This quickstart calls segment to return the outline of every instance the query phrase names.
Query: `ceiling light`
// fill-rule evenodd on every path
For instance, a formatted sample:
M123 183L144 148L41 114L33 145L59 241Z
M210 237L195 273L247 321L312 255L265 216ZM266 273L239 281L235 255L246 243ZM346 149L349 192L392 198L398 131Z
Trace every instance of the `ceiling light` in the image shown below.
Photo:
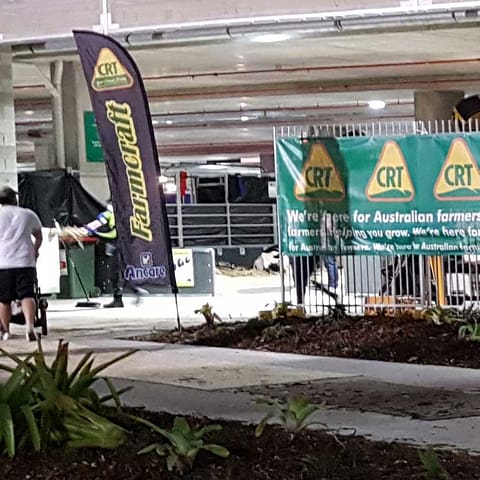
M371 100L373 101L369 101L368 104L371 109L378 110L385 108L385 102L381 100Z
M155 125L156 125L160 122L157 120L152 120L152 124Z
M162 184L167 183L168 181L168 177L167 177L163 175L162 174L159 178L159 182Z
M240 103L240 108L245 108L247 105L247 103L243 102Z
M252 40L256 42L263 43L271 43L284 41L289 39L292 38L292 35L288 33L269 33L254 35L251 36Z
M250 118L247 116L244 115L240 117L240 120L243 122L245 122L249 120Z
M27 115L32 115L34 114L34 110L26 110L24 113Z
M166 120L165 124L166 123L168 125L172 125L173 123L173 121L171 120Z

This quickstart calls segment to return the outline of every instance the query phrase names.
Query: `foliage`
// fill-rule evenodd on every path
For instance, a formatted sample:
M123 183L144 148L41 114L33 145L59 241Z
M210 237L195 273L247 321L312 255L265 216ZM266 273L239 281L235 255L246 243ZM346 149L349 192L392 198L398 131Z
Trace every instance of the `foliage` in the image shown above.
M299 306L294 306L289 302L283 302L277 303L276 301L274 307L272 310L272 319L274 320L284 318L296 317L301 318L305 318L305 311L303 307Z
M40 340L39 339L37 349L33 354L33 361L24 360L1 349L0 351L19 365L23 366L30 377L40 377L35 387L39 388L44 387L46 382L51 384L60 392L72 398L88 408L96 410L104 403L113 400L118 408L120 405L120 396L132 387L126 387L118 392L107 378L99 376L99 373L116 363L132 355L135 351L131 350L98 366L94 367L93 351L87 352L80 360L69 375L68 369L69 359L69 344L60 339L58 343L56 354L50 366L47 364ZM104 397L99 397L92 385L102 379L110 393Z
M93 384L100 379L98 373L134 352L129 352L93 368L92 351L84 355L72 372L68 372L69 351L68 344L60 340L54 360L48 365L39 340L37 350L25 360L0 348L2 354L15 362L15 368L0 364L0 369L10 372L10 377L1 388L0 400L5 404L2 408L2 438L8 440L7 450L10 456L15 454L14 444L23 445L28 438L36 450L47 448L51 444L65 444L71 447L88 447L115 448L124 441L124 430L100 414L101 404L112 399L120 408L120 397L127 389L116 391L109 379L104 379L111 393L100 398L93 388ZM22 416L6 406L14 401L16 410L21 409ZM20 431L20 437L15 433Z
M431 479L444 480L448 480L451 478L441 464L439 459L434 450L430 447L419 451L419 457L421 461L427 475Z
M203 315L204 318L207 326L209 327L213 327L215 322L215 320L217 320L221 323L221 319L218 314L214 313L213 311L213 307L207 303L201 307L201 308L194 311L195 314L199 314Z
M21 366L17 366L11 373L6 383L0 385L0 448L6 451L9 457L14 457L18 446L25 445L28 441L32 446L35 451L39 451L41 447L40 435L33 411L33 399L32 382L25 377L25 372Z
M294 332L294 330L291 326L287 325L283 325L280 323L275 324L275 325L264 328L262 332L262 338L266 341L270 341L278 339L283 338Z
M269 410L265 417L260 422L255 431L255 437L261 437L269 420L274 418L279 420L284 429L294 435L304 429L309 425L316 423L309 420L309 418L314 412L318 411L320 407L311 403L305 398L301 396L289 397L286 402L274 401L269 401L259 400L259 403L265 403L269 405Z
M476 318L472 320L467 320L465 324L459 327L458 334L458 338L464 338L468 340L476 341L480 341L480 326Z
M432 323L436 325L452 324L456 322L462 322L463 320L456 315L455 312L450 309L439 306L431 307L424 309L421 315L426 319L428 323Z
M181 417L175 417L172 429L170 430L164 429L140 417L132 417L137 421L145 425L161 435L167 440L167 443L156 442L139 451L138 454L145 454L154 451L161 456L167 456L167 467L169 471L176 469L180 472L184 472L192 469L196 458L200 450L206 450L218 456L225 458L229 456L229 452L225 447L215 444L209 443L205 443L204 437L209 433L221 430L221 425L211 425L200 428L193 428L188 424L187 420Z

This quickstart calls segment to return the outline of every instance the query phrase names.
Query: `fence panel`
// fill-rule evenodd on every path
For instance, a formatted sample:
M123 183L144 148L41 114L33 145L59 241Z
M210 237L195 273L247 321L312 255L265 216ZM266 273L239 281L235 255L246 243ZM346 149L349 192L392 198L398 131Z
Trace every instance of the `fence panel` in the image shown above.
M448 254L430 256L409 254L395 255L358 255L342 252L341 246L337 250L337 256L321 255L287 256L282 254L282 233L279 226L278 242L283 260L281 264L282 288L282 300L303 305L311 313L326 314L335 306L342 305L350 314L373 315L378 313L395 314L401 311L422 309L433 304L463 308L478 307L480 303L480 255ZM282 126L274 129L274 138L294 137L308 139L335 137L425 135L430 134L464 132L479 132L478 119L461 125L448 121L422 122L400 122L334 125L302 126ZM330 217L320 220L319 232L332 229Z

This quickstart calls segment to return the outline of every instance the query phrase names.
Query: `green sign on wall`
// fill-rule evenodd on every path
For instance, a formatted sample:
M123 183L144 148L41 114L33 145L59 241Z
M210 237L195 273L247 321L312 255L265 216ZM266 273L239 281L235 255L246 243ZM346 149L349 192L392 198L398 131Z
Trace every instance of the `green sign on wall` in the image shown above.
M94 112L88 111L84 111L84 126L85 138L86 158L87 162L104 162L104 154L102 146L99 137Z
M278 185L278 202L283 252L293 255L355 253L360 254L402 254L409 253L433 255L464 253L480 253L480 134L446 134L426 136L333 138L312 141L296 138L284 138L277 140ZM326 234L325 221L331 226Z

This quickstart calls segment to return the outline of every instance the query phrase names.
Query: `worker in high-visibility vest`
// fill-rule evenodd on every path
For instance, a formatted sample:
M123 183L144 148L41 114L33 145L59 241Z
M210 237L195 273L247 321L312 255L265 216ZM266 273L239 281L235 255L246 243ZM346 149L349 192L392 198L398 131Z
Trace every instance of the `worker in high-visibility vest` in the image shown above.
M105 242L105 254L112 259L111 266L111 273L110 278L113 289L113 300L109 303L104 305L104 308L120 308L124 307L123 300L123 281L121 260L117 243L118 233L117 235L116 223L111 202L107 203L107 210L97 215L96 219L85 226L89 234L93 235L101 239Z

